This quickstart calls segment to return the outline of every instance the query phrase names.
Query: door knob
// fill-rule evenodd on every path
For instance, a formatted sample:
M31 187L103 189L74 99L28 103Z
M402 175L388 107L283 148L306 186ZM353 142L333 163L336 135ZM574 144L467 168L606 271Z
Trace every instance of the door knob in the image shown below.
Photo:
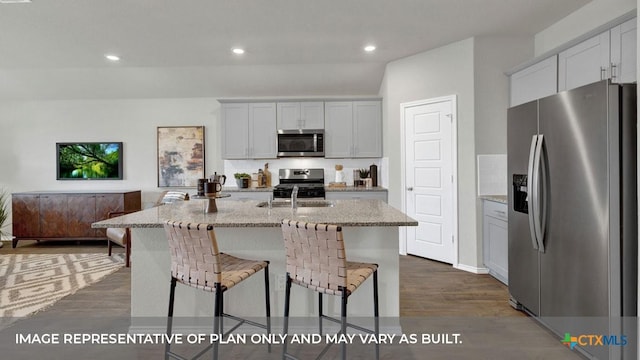
M413 191L413 187L409 187L408 186L407 191Z

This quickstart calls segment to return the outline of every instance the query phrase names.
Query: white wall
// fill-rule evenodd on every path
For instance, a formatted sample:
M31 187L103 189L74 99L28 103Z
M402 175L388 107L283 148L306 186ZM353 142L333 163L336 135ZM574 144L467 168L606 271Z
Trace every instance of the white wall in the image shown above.
M0 173L0 186L12 192L39 190L66 190L143 189L143 203L152 203L160 190L157 186L157 126L205 126L206 173L221 169L218 123L219 105L215 99L207 98L187 99L83 100L48 101L0 102L0 164L3 169ZM112 181L56 181L56 143L67 141L122 141L124 145L124 180Z
M476 37L474 49L474 79L475 101L475 137L477 154L507 154L507 109L509 105L509 78L504 74L515 65L525 62L533 57L533 39L529 37Z
M389 203L400 209L403 194L401 180L401 148L401 126L400 103L451 95L457 95L458 110L458 155L459 263L473 267L481 267L478 262L479 242L476 226L475 142L474 117L474 93L473 58L474 44L473 39L468 39L433 50L391 62L387 65L380 93L383 99L384 156L389 158Z
M476 37L474 49L474 71L475 117L475 147L476 155L497 154L507 154L507 109L509 105L509 79L505 74L510 68L531 58L533 54L533 39L529 37ZM478 199L476 203L476 232L478 237L482 237L483 232L482 209L482 201ZM478 264L483 264L483 247L479 246L477 257ZM503 180L504 188L493 195L507 193L507 184Z
M538 56L582 35L637 8L637 0L592 0L591 2L544 30L535 35L535 56Z

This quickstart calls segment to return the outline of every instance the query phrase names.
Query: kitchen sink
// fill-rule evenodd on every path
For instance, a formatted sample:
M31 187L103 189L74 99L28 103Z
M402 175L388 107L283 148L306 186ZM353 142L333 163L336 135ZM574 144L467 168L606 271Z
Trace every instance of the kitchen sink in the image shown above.
M336 205L332 201L320 200L298 200L297 205L299 207L333 207ZM291 207L291 201L273 201L271 206L274 208L280 208ZM257 203L257 207L265 208L269 206L268 202L263 202Z

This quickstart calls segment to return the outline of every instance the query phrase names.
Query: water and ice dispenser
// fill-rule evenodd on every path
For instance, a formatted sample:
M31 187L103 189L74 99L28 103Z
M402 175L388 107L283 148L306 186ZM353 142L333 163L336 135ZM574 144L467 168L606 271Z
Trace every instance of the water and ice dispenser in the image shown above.
M528 214L528 204L527 181L527 174L513 174L513 201L514 211L523 213Z

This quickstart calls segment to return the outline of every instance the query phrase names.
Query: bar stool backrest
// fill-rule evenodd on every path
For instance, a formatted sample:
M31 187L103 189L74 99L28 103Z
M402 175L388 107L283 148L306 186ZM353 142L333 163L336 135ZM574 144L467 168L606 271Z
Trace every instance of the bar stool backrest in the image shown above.
M187 223L168 220L164 226L168 241L171 259L171 276L175 278L182 283L193 286L205 286L213 288L215 283L222 283L221 275L222 271L219 252L214 230L212 225L207 224Z
M328 294L341 294L341 288L346 288L347 282L346 257L341 227L333 225L298 222L286 219L281 222L285 246L286 260L286 270L291 278L297 283Z

